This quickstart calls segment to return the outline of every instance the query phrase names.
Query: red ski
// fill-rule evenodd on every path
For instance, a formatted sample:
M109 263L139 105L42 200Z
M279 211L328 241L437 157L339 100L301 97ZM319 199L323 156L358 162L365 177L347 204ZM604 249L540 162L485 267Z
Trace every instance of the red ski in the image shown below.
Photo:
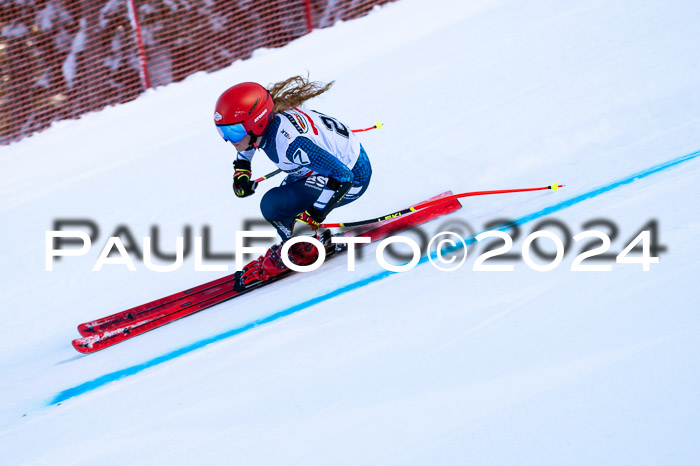
M294 273L290 271L242 291L235 291L233 287L234 279L233 274L109 316L78 325L78 329L83 337L73 340L73 345L80 353L91 353L105 348L204 309L267 285ZM359 236L368 237L374 242L401 231L414 227L462 208L460 202L454 199L418 211L407 215L388 220L376 226L368 225L345 232L342 236ZM428 200L446 197L453 194L449 191Z

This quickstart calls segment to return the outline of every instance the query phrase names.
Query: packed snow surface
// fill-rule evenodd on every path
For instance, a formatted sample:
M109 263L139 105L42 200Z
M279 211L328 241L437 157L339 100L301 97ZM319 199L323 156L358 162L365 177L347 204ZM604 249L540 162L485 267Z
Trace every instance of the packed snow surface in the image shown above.
M280 49L257 51L253 57L212 74L198 73L183 82L151 90L135 101L64 123L0 150L0 234L2 239L0 355L0 446L3 464L321 464L325 465L460 464L504 465L525 464L696 464L700 454L700 294L698 285L700 214L700 4L696 1L402 0L373 11L369 16L312 33ZM390 213L449 189L459 192L566 184L563 190L466 198L460 211L421 229L427 236L449 228L468 238L506 219L518 219L519 233L510 252L519 255L526 235L545 228L572 245L556 269L538 273L519 258L485 264L514 266L512 272L473 271L484 242L469 244L467 262L457 272L439 272L425 259L411 271L388 275L374 259L375 245L368 247L355 272L346 272L344 260L335 260L314 273L301 274L92 355L80 356L70 345L76 325L223 276L226 272L196 272L192 253L177 272L157 273L134 256L135 273L122 264L91 271L111 233L126 228L139 246L144 236L157 236L162 250L172 252L188 226L195 237L209 227L212 252L233 253L235 233L250 219L259 219L259 198L282 177L263 182L255 196L237 200L230 189L234 149L218 137L211 121L215 98L227 87L242 80L269 83L308 71L318 81L336 80L332 91L307 104L357 129L382 121L385 129L360 135L374 167L372 185L360 201L333 212L329 221L351 221ZM100 227L89 254L55 261L52 273L45 270L45 234L60 219L88 219ZM607 272L574 272L570 267L585 242L571 239L588 228L613 236L609 259ZM654 219L660 260L645 273L641 264L615 263L615 256ZM261 153L252 166L258 177L275 168ZM554 251L547 239L536 244ZM537 224L557 219L562 226Z

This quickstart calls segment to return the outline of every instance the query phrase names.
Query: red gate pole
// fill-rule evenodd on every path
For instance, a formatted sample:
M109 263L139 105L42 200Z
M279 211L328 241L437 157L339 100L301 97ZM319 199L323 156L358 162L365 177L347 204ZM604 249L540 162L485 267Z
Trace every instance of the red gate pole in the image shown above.
M311 13L310 0L304 0L306 18L308 33L312 32L313 28L312 19Z
M127 7L133 30L135 35L140 65L141 65L141 75L143 84L145 89L149 89L151 87L147 68L146 55L140 25L138 19L137 10L135 0L127 0Z

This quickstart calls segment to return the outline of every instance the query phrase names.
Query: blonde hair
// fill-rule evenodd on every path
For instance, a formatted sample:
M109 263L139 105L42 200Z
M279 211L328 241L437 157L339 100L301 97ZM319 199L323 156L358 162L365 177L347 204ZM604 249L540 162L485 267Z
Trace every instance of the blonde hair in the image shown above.
M329 90L335 81L326 84L314 81L309 81L308 77L297 75L271 85L268 89L274 102L273 112L277 113L300 106L305 102Z

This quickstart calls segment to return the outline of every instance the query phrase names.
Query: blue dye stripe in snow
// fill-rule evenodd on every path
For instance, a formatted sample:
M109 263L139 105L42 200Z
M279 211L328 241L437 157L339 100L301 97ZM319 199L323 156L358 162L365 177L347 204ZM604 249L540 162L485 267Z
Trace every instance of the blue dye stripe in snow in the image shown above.
M49 401L47 405L53 405L82 394L89 392L114 381L136 374L144 370L171 360L211 344L234 336L258 326L274 321L335 297L383 279L395 273L388 271L383 271L370 276L322 295L287 308L268 316L211 337L204 339L139 364L104 375L71 388L62 391ZM516 219L512 224L521 225L551 214L591 198L595 197L639 179L670 168L700 156L700 150L655 166L569 199ZM428 262L428 256L424 256L418 264ZM467 244L475 242L472 237L465 240Z

